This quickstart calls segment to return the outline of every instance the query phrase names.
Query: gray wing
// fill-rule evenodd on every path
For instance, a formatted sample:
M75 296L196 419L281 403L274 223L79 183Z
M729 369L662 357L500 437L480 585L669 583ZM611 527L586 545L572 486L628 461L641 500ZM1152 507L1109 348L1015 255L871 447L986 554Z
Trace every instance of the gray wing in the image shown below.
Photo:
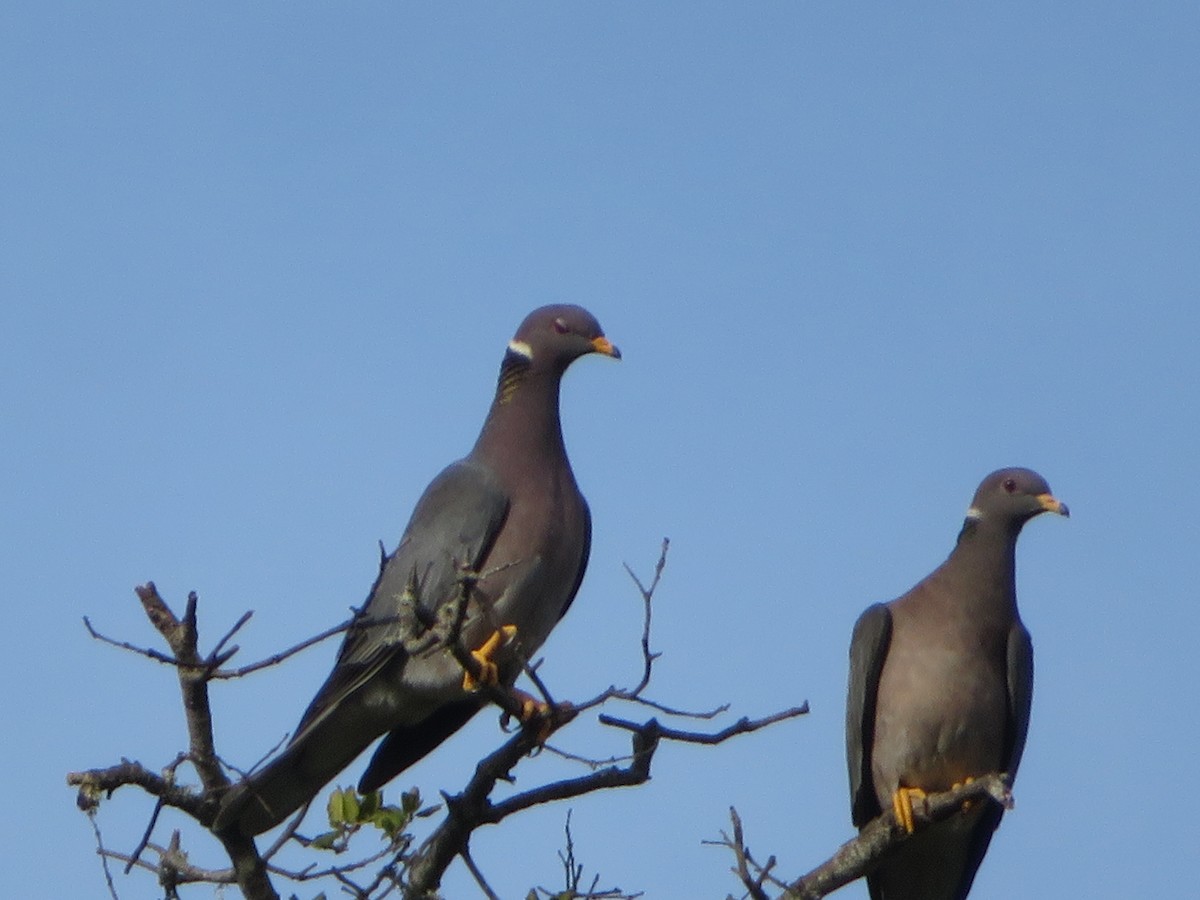
M398 677L408 663L405 642L420 619L435 616L438 607L457 596L460 565L478 568L484 561L505 521L509 504L494 475L478 463L462 461L447 468L432 482L420 499L396 551L384 561L368 599L347 634L333 671L310 705L286 748L246 781L236 785L224 796L213 826L217 830L235 828L247 835L262 833L305 804L390 725L384 712L359 692L376 679ZM402 600L415 583L420 602Z
M462 460L449 466L434 479L420 499L395 552L385 560L370 596L348 632L333 671L302 718L292 742L298 742L344 700L389 665L404 662L403 638L412 636L413 628L434 623L438 608L457 597L462 566L478 569L490 550L509 510L509 500L491 471L477 462Z
M570 607L580 587L588 565L590 554L592 529L590 509L586 501L581 497L583 507L584 531L578 569L571 589L559 614L560 621Z
M853 824L859 828L881 813L875 791L872 773L872 757L877 696L880 676L891 638L892 616L885 604L874 604L860 616L854 628L850 651L850 668L846 720L846 750L849 775Z
M1033 650L1030 634L1019 620L1013 624L1009 634L1007 649L1007 678L1010 722L1006 731L1007 747L1005 770L1012 780L1015 776L1025 746L1029 723L1033 688Z
M483 705L482 697L475 697L442 705L426 718L416 724L396 726L386 735L373 755L357 786L360 793L367 793L377 789L420 759L463 726ZM577 571L568 595L557 615L558 620L566 613L581 584L589 557L591 529L590 513L584 501L584 526ZM507 684L519 673L511 662L501 664L500 678ZM531 592L519 582L508 587L515 595L536 598L539 592ZM524 579L536 581L540 577L539 566L535 564L526 571Z

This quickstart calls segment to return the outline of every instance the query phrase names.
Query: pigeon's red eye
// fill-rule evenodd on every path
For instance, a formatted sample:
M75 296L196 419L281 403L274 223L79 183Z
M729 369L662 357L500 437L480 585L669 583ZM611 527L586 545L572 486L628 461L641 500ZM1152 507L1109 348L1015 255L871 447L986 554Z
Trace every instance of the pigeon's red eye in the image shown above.
M569 330L567 325L562 318L556 318L553 322L553 329L559 334L566 334Z
M1007 493L1013 493L1016 489L1016 483L1014 478L1008 478L1003 482L1003 486Z

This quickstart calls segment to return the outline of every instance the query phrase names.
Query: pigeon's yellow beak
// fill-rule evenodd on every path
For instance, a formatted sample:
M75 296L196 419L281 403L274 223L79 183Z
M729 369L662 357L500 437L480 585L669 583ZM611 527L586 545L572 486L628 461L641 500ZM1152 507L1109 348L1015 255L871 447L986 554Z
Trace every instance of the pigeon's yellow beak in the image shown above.
M595 338L591 341L592 351L617 359L621 359L621 354L618 348L608 340L605 336L602 335Z
M1044 493L1037 496L1037 499L1043 510L1061 515L1068 518L1070 514L1068 506L1055 498L1052 494Z

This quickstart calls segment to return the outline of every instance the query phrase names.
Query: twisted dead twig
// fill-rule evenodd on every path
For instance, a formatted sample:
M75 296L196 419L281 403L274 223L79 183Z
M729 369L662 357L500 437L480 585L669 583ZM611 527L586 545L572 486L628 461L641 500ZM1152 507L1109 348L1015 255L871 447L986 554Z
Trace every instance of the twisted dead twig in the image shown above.
M663 538L659 556L650 585L646 587L626 562L624 568L636 585L642 597L644 610L643 627L641 638L641 646L644 664L642 679L631 693L639 694L649 685L653 663L661 654L651 652L650 639L653 595L659 584L665 567L669 545L669 538Z
M162 799L166 805L179 809L197 818L204 814L203 798L193 789L180 786L135 761L123 760L120 764L105 768L69 773L67 777L67 784L78 788L77 805L85 811L91 811L97 806L102 795L110 794L119 788L128 785L138 786L150 794Z
M266 668L278 665L306 649L348 630L354 622L352 618L263 659L238 668L226 669L218 668L240 651L240 647L235 645L224 651L225 644L253 617L253 611L247 611L223 636L210 655L200 663L189 662L151 648L143 647L105 635L94 627L88 616L82 617L85 627L92 638L111 646L146 657L155 661L178 668L195 668L204 672L208 680L227 680L240 678ZM152 582L147 587L154 588Z
M641 723L601 714L600 723L631 732L631 754L608 764L588 763L594 770L587 775L546 784L494 803L489 798L498 781L511 781L511 770L545 737L525 728L479 763L467 786L456 796L446 795L447 817L409 859L406 896L419 897L437 889L443 874L455 857L462 855L473 832L483 825L496 824L507 817L534 806L573 798L597 791L643 784L649 779L653 757L661 741L666 740L713 745L808 712L807 704L757 720L745 718L715 733L688 731L663 726L656 718ZM670 542L664 539L653 578L647 587L626 567L641 592L644 604L642 638L643 669L640 681L633 689L610 688L586 703L556 708L568 719L591 707L613 699L638 702L650 682L657 654L651 650L650 635L652 601L664 569ZM709 718L715 713L681 714L694 718Z
M553 890L540 886L536 888L536 895L551 900L637 900L643 896L643 892L626 893L618 887L608 888L600 888L600 875L595 873L585 889L583 884L584 866L576 860L574 841L571 826L571 810L568 809L564 828L565 834L565 849L559 851L558 855L562 864L565 878L563 890ZM527 898L533 898L535 893L531 891Z
M723 834L723 840L719 843L730 848L735 854L736 866L734 871L747 889L748 895L752 900L770 900L763 886L770 878L770 872L777 861L772 855L765 864L760 864L754 859L745 843L742 822L736 810L731 806L730 811L733 833L732 838Z
M742 823L735 810L731 810L733 837L723 834L720 843L733 851L736 863L733 870L754 900L767 900L764 884L771 883L782 888L781 900L817 900L872 871L882 858L911 837L890 808L865 826L856 837L842 845L831 858L803 876L788 883L776 880L770 873L776 862L773 856L763 865L755 862L745 844ZM965 804L972 802L996 802L1011 809L1013 802L1006 774L992 773L948 791L931 794L913 806L918 834L922 828L963 813Z
M91 824L101 860L102 867L108 892L112 900L119 900L108 861L108 856L104 846L103 839L94 809L87 810L88 817Z
M220 668L240 649L229 642L251 617L247 612L224 634L210 653L203 656L198 649L197 594L190 593L183 616L176 616L151 582L135 589L144 611L172 651L168 653L109 638L84 619L89 634L96 640L174 667L180 684L189 736L189 749L160 774L134 761L124 760L118 765L67 774L67 783L78 788L77 805L93 814L102 796L130 784L158 798L144 834L133 852L125 855L98 845L108 881L107 860L125 862L126 872L136 866L154 872L172 884L203 882L218 884L237 883L247 899L272 900L278 897L268 879L268 871L299 882L330 875L347 882L346 875L389 854L393 847L358 862L316 871L290 872L266 864L295 833L298 818L266 852L260 855L252 839L226 834L217 835L230 855L233 868L220 870L201 869L187 865L177 847L177 837L165 848L150 841L162 806L177 808L207 827L214 817L218 798L230 783L215 752L207 684L213 680L236 677L278 664L318 642L349 629L359 616L260 661L232 671ZM524 694L502 686L486 686L484 694L510 715L522 714ZM457 629L444 638L467 671L478 677L481 672L479 661L459 647ZM201 778L201 790L177 784L175 772L183 761L191 762ZM552 708L546 725L538 724L536 732L563 725L572 715L568 710ZM160 858L157 864L147 863L140 856L148 848ZM468 593L474 580L463 576L464 594ZM396 621L372 622L368 627L396 625Z
M602 714L599 719L603 724L635 732L642 731L655 734L660 738L681 742L713 745L721 743L735 736L753 732L785 720L807 714L809 710L808 704L804 703L800 706L779 712L760 719L754 720L744 717L722 730L714 733L708 733L678 730L662 726L655 718L645 723L636 723Z
M425 897L435 890L448 866L461 856L485 893L487 881L469 856L469 840L478 827L499 822L526 809L611 788L640 785L649 779L653 756L663 740L714 745L807 712L807 704L756 720L745 718L712 733L668 727L654 717L644 723L602 714L601 724L630 732L630 755L603 762L582 760L593 770L580 777L548 783L493 803L490 796L500 781L511 782L513 769L544 742L548 734L570 722L581 712L614 699L639 704L670 715L707 721L728 708L724 705L700 713L678 710L643 697L659 655L650 648L652 599L663 575L669 543L665 539L649 585L626 568L643 598L642 665L639 681L632 689L609 688L583 704L555 703L537 672L538 664L522 658L522 666L545 701L541 714L529 717L529 694L508 686L483 684L479 693L509 716L525 717L524 726L480 762L459 794L445 795L446 815L415 851L407 834L363 860L347 864L289 872L269 862L290 840L306 843L296 832L301 816L296 817L262 855L251 838L223 832L217 835L233 865L227 869L202 869L189 865L177 831L166 847L151 841L160 809L166 805L181 810L209 828L220 798L231 783L214 747L207 683L275 665L319 641L352 628L400 627L400 640L419 642L423 647L440 646L454 655L462 667L479 682L483 666L462 644L460 637L473 585L488 573L463 572L453 614L435 622L416 622L416 611L388 619L364 621L361 609L352 619L269 658L238 669L223 668L239 649L231 641L251 616L245 613L205 655L198 650L197 596L190 593L184 614L177 618L150 582L135 591L146 613L169 647L169 654L104 637L85 619L91 637L175 667L187 716L189 748L159 773L128 759L118 765L69 774L67 782L79 788L78 803L93 815L101 797L125 785L137 785L157 799L150 822L134 851L126 856L98 844L109 885L108 859L154 872L169 896L183 883L236 884L248 900L279 900L269 878L272 874L298 882L332 877L354 898L377 900L398 890L407 898ZM199 788L178 784L175 771L189 761L200 777ZM353 877L369 865L386 861L372 877L357 885ZM148 850L158 856L157 864L140 858Z
M156 863L117 851L106 850L103 855L107 859L125 863L127 868L139 868L160 877L165 869L170 869L170 880L176 884L208 884L227 885L237 883L233 868L215 869L208 869L188 864L181 851L180 834L177 830L172 833L171 843L165 846L149 841L140 849L152 851L160 860Z
M209 791L226 788L229 783L216 756L213 739L211 707L208 699L206 668L218 662L215 657L205 660L198 651L197 596L195 592L189 593L183 618L177 618L159 594L152 582L136 589L136 593L148 617L167 642L173 653L184 664L176 668L182 693L189 739L189 757L198 774L205 789Z
M538 805L565 800L601 790L641 785L650 778L651 762L662 740L714 745L741 734L747 734L805 712L802 707L755 720L744 718L717 733L699 733L663 727L655 718L642 724L602 715L601 722L631 732L632 750L628 766L610 766L580 777L550 783L494 803L488 798L498 781L511 781L510 770L537 745L537 737L527 730L521 732L479 763L473 776L461 793L446 797L448 816L409 861L407 895L417 897L436 889L446 868L465 848L472 833L481 825L496 824L511 815Z
M127 760L116 766L68 774L67 783L78 788L77 804L93 812L101 796L126 785L137 785L159 799L151 822L134 854L122 855L100 848L101 857L119 859L131 866L141 864L140 855L147 846L159 853L160 863L155 869L165 887L195 879L217 883L236 882L247 900L279 900L267 874L265 863L251 839L236 835L218 835L233 865L229 873L192 869L178 848L178 833L165 850L150 843L153 820L162 804L184 811L206 827L213 821L217 797L230 785L215 750L208 687L213 672L238 649L222 649L247 617L243 616L207 658L198 651L197 594L189 593L183 617L176 616L151 582L134 590L147 616L163 638L173 654L143 653L154 659L173 664L180 684L190 749L167 768L165 775L153 772L138 763ZM177 785L175 772L184 759L190 762L200 778L202 791ZM89 633L97 634L88 622Z
M639 682L632 688L618 688L613 684L590 699L574 705L575 714L603 705L613 699L648 707L668 716L701 720L710 720L728 711L729 704L721 704L709 710L694 711L671 707L643 696L651 681L654 663L662 656L651 649L652 601L663 575L670 546L669 538L664 538L660 547L660 553L648 586L636 575L627 563L623 566L637 588L643 600L643 618L641 638L642 670Z

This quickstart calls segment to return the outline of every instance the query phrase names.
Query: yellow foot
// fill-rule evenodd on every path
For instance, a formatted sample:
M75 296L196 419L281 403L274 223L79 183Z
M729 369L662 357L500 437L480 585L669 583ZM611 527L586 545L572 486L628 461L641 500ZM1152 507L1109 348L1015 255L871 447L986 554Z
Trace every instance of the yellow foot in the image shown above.
M517 633L516 625L503 626L494 632L477 650L471 651L470 655L479 663L481 671L478 679L468 671L463 672L463 689L467 691L475 691L482 685L496 686L499 682L498 667L493 658L501 646L513 639Z
M544 743L560 722L555 722L554 711L550 705L543 701L535 698L529 694L516 688L512 688L513 695L521 702L521 709L518 717L522 727L537 728L536 739L539 744Z
M536 699L527 693L513 689L521 701L521 710L519 718L522 724L526 724L536 718L548 718L552 708L546 703Z
M914 799L923 800L926 796L926 792L918 788L899 787L893 796L893 809L896 819L909 834L913 833L915 829L912 804Z
M952 789L954 789L968 785L974 782L974 777L966 777L963 781L952 785ZM967 800L962 803L961 810L964 812L968 811L973 805L973 801Z

